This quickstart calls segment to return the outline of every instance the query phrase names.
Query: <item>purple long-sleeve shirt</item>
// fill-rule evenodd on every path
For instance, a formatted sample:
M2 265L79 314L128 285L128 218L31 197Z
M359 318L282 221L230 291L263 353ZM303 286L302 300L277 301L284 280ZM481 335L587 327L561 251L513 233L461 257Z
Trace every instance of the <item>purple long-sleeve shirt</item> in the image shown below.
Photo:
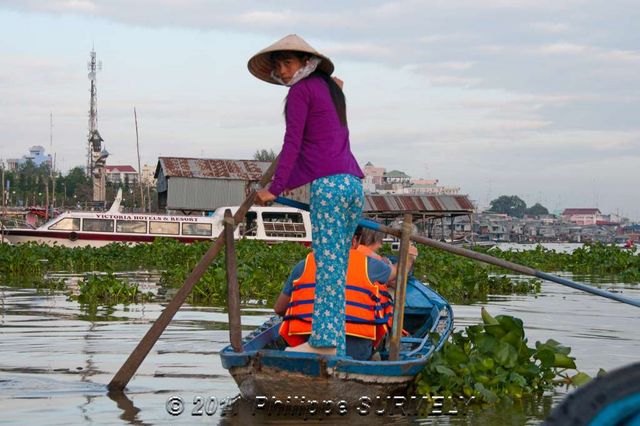
M286 130L278 166L269 189L271 193L277 196L284 190L295 188L322 177L338 174L350 174L360 178L364 175L350 150L349 133L347 126L341 124L326 83L321 77L313 76L304 79L292 86L288 92L286 112Z

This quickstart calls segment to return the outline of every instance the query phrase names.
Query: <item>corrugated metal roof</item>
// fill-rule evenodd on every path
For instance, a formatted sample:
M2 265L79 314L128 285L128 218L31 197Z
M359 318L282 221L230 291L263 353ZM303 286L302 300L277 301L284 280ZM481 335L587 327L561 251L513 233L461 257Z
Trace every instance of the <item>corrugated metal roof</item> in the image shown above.
M105 169L107 173L116 172L133 173L137 173L137 171L132 166L128 165L107 165L106 164Z
M599 209L595 208L567 208L563 211L562 216L569 215L590 214L598 214L600 213Z
M162 169L165 177L184 177L201 178L236 179L254 181L259 181L271 163L262 161L248 160L209 159L174 157L159 157L159 165Z
M442 213L471 213L474 207L466 195L439 195L429 196L390 194L385 195L365 195L365 203L364 212L369 213Z

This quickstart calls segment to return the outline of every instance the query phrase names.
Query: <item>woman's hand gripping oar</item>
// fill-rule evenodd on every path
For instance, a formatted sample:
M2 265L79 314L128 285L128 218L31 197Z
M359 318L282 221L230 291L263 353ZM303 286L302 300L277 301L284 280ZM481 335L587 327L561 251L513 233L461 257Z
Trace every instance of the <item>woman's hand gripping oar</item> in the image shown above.
M640 300L633 299L628 297L576 282L547 273L538 270L467 249L447 244L428 238L411 234L412 241L465 257L491 264L523 274L532 276L583 291L596 295L634 306L640 307ZM360 219L359 224L364 227L398 237L402 236L400 229L388 227L368 219ZM309 211L309 205L302 203L282 197L277 197L275 201L281 204Z
M122 391L126 386L163 332L186 299L193 287L202 276L213 260L221 250L225 242L223 230L186 279L183 285L163 311L127 359L108 385L109 391ZM256 191L252 191L237 210L233 217L234 228L243 221L248 210L253 205ZM275 159L260 180L260 186L264 187L270 182L277 166L278 158Z

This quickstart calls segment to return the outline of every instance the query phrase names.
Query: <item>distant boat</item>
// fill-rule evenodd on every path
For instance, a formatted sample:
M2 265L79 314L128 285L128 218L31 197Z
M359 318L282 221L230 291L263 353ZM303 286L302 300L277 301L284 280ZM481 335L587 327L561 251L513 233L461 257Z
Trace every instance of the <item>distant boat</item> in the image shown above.
M219 207L212 216L186 216L119 212L119 203L117 198L110 210L106 212L67 211L50 220L37 228L29 227L13 227L2 231L5 240L13 244L32 242L69 247L89 246L98 247L114 242L141 243L151 242L158 237L170 238L187 243L212 240L218 236L223 228L224 211L228 208L235 214L238 207ZM260 240L268 242L295 241L308 245L312 244L309 212L289 207L259 207L255 206L247 213L244 221L235 231L235 239L242 238Z

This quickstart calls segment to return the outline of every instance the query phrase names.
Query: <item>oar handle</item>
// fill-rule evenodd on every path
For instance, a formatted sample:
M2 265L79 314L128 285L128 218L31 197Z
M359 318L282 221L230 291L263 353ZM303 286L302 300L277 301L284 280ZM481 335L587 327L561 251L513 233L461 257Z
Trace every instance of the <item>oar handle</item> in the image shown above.
M563 285L634 306L640 307L640 300L613 293L594 287L579 283L531 268L491 256L486 254L455 246L424 237L415 235L411 235L412 241L445 251L465 257L491 264L523 274L532 276L557 283ZM397 237L401 237L401 230L389 227L367 219L360 219L359 224L364 227L389 234ZM309 211L309 205L304 203L282 197L277 197L275 201L281 204Z

